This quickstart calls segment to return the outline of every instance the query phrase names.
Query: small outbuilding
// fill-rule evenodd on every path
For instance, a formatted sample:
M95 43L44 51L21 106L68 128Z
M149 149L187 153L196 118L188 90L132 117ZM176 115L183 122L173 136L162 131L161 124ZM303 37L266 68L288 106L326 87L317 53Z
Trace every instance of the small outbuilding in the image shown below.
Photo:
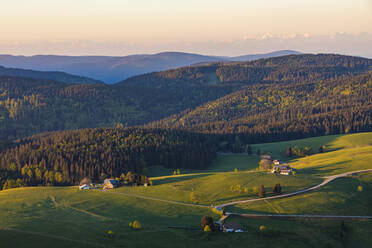
M104 183L103 189L112 189L116 188L120 186L120 182L118 180L114 179L106 179L105 178Z
M280 161L278 160L274 160L273 163L275 165L280 165Z
M295 169L291 168L288 164L281 164L283 165L279 165L275 166L272 170L272 173L278 173L282 175L291 175L293 170Z
M88 190L93 188L93 186L88 184L82 184L84 185L80 185L79 188L81 190Z
M79 184L79 189L82 190L88 190L94 188L94 186L92 182L89 178L85 178L81 180Z

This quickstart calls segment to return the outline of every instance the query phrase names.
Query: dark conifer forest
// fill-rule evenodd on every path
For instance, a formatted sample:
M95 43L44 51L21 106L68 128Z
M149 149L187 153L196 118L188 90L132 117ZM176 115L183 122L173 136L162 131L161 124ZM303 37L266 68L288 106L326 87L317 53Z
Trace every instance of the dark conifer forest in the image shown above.
M118 177L123 173L127 174L128 172L146 174L147 168L157 165L161 165L167 168L203 169L207 167L215 156L216 149L213 142L205 135L179 131L167 131L155 129L129 128L115 128L107 129L101 128L99 129L88 129L72 131L65 131L50 133L46 133L19 140L15 146L0 153L0 168L1 172L0 184L6 187L29 185L68 185L77 184L82 178L87 177L97 182L109 177Z
M247 143L257 143L317 136L323 135L348 133L368 131L372 131L372 73L368 72L358 76L341 76L337 78L312 82L298 83L293 85L279 84L262 84L244 87L240 90L214 101L209 102L201 106L153 123L147 126L156 127L183 129L203 133L229 135L233 136L238 135Z

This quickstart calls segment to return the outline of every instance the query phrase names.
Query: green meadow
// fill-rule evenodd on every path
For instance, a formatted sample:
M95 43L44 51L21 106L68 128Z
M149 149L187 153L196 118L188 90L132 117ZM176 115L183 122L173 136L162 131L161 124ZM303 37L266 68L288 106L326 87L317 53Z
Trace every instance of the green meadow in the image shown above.
M269 196L275 183L281 183L284 192L291 192L320 183L324 176L372 167L372 133L328 136L285 142L262 144L252 146L254 152L259 149L289 163L298 170L296 176L279 176L257 170L259 159L258 155L236 154L220 154L210 167L204 171L181 171L181 175L172 175L173 171L162 168L153 168L150 172L153 176L153 187L121 187L107 193L99 190L80 191L75 187L38 187L22 188L0 191L0 247L57 247L372 247L372 242L368 236L372 226L372 221L352 221L345 223L348 231L341 238L340 233L340 222L308 221L253 220L234 217L227 220L241 223L247 232L243 233L204 233L198 230L168 229L169 225L199 228L202 215L211 215L216 221L220 217L207 207L175 204L171 202L160 201L155 199L169 200L187 204L192 203L210 206L242 199L257 198L254 188L263 184ZM316 191L288 198L260 201L230 206L227 211L247 213L314 214L353 215L372 215L372 172L335 180ZM326 148L326 152L300 158L285 158L285 150L286 146L312 147L315 152L323 144ZM142 226L142 230L135 230L127 225L136 219ZM266 226L268 232L259 232L259 226ZM110 229L114 233L111 237L107 234ZM239 186L239 190L230 190Z

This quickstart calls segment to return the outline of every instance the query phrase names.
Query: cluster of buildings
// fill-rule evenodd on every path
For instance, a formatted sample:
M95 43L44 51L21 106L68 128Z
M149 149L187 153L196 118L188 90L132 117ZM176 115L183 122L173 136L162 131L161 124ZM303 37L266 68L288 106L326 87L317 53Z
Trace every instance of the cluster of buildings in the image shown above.
M108 189L112 189L116 188L120 186L120 181L115 179L105 179L103 184L103 188L104 190ZM86 178L85 178L80 182L79 187L80 190L84 190L95 189L96 187L97 186L93 184L90 179Z
M290 175L295 171L295 169L291 167L286 163L282 162L278 160L273 160L270 155L262 155L261 158L260 164L260 168L264 170L268 170L272 172L273 174Z
M291 175L295 169L291 167L286 163L283 163L278 160L274 160L273 163L274 166L271 171L273 174L278 173L282 175Z

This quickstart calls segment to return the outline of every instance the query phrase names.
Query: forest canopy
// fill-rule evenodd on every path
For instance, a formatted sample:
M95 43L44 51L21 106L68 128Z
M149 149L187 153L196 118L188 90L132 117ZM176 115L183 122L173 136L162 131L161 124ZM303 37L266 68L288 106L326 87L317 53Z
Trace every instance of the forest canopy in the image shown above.
M214 158L216 150L214 144L206 135L174 130L169 131L157 129L127 128L101 128L97 129L88 129L72 131L65 131L42 134L20 140L17 145L0 153L0 170L2 171L0 181L1 185L8 184L7 180L19 181L23 185L69 185L76 184L86 176L94 181L100 181L107 177L118 177L123 173L131 172L145 174L146 168L156 165L162 165L168 168L202 169L207 167Z

